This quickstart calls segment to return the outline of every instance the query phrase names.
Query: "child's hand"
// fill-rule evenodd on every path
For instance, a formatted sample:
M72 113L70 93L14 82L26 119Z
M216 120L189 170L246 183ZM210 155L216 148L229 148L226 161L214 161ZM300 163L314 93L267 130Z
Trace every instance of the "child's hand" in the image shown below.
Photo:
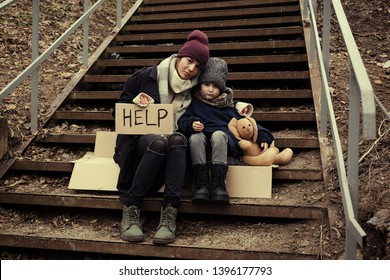
M262 149L262 153L266 151L269 147L269 144L266 142L262 142L261 145L260 145L263 150Z
M193 121L192 127L194 131L199 132L203 131L204 127L204 125L199 121L195 121L194 123Z
M245 107L241 110L240 114L247 114L249 110L248 106Z
M239 114L246 117L250 117L252 114L254 109L252 104L251 103L241 102L237 102L236 104L236 108Z

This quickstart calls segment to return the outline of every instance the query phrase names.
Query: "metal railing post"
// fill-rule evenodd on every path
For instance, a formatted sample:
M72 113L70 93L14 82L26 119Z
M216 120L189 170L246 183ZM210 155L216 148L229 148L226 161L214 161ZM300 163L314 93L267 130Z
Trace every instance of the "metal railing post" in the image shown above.
M323 21L322 42L322 51L324 63L325 68L328 79L329 77L329 70L330 58L329 54L330 50L330 31L331 21L330 23L331 17L330 19L331 13L331 0L324 0L323 3Z
M303 0L303 8L302 6L303 12L303 16L304 18L308 17L308 1L310 0Z
M122 0L117 0L117 14L116 23L116 27L119 29L121 25L122 15Z
M363 133L363 138L368 140L376 138L376 129L375 104L373 90L365 67L362 60L356 43L342 6L340 0L332 0L332 2L338 22L340 27L344 42L346 43L347 50L351 64L350 70L355 74L357 88L356 93L361 95Z
M82 64L84 68L87 68L88 66L89 51L88 53L89 46L88 38L89 36L89 17L87 18L83 24L83 45ZM84 14L88 11L89 7L89 0L84 0Z
M330 27L331 23L330 20L331 0L323 0L323 21L322 40L323 38L322 45L322 60L324 64L324 69L327 79L329 79L329 55L330 33ZM326 137L328 120L328 116L327 109L328 105L323 102L322 101L322 105L320 115L321 117L320 134L322 137ZM322 95L321 100L325 100L325 94L328 94L322 90ZM316 6L312 8L316 9Z
M360 124L360 102L361 98L358 90L356 78L351 71L350 79L349 108L348 140L347 172L348 180L348 184L350 192L354 216L358 218L358 213L359 173L359 154ZM346 236L346 243L347 241L346 254L348 259L355 259L356 257L357 245L353 237L349 232L347 227Z
M318 59L318 63L321 71L320 72L322 79L321 88L320 107L321 105L320 112L320 126L319 133L320 137L326 137L329 119L328 118L328 109L327 111L328 106L327 95L329 91L328 86L328 75L324 75L323 72L322 66L324 62L322 58L323 58L322 52L319 47L320 41L319 43L319 38L316 20L316 14L312 12L314 8L310 0L308 3L310 20L311 20L310 29L311 30L310 35L310 60L313 61L315 60L316 46L318 46L317 55Z
M38 129L38 86L39 70L39 66L32 72L31 79L31 109L30 107L31 113L30 127L32 133L36 133ZM40 0L33 0L33 11L32 34L32 61L38 58L39 54L39 26Z
M361 98L358 90L356 78L352 72L350 76L349 108L348 140L348 177L349 185L353 206L355 216L357 216L358 208L358 166L359 157L360 121L360 104Z

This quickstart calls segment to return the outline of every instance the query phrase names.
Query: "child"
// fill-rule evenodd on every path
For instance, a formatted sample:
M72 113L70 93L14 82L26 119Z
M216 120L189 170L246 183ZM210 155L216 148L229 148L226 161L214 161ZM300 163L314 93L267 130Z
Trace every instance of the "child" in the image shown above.
M251 104L240 102L235 106L233 99L233 93L232 89L226 87L226 83L228 71L227 64L223 59L217 58L210 58L205 68L199 76L199 85L193 92L193 96L192 101L186 112L179 120L179 128L185 135L190 135L189 142L196 188L192 196L192 202L209 202L229 204L230 198L225 186L226 175L228 168L227 161L228 155L236 158L241 156L241 151L237 141L233 135L226 126L233 117L239 119L246 115L250 115L254 109ZM258 125L259 129L259 136L258 143L266 150L274 139L271 133L266 129ZM211 188L209 180L209 170L207 162L207 153L211 149ZM238 108L241 109L239 114Z

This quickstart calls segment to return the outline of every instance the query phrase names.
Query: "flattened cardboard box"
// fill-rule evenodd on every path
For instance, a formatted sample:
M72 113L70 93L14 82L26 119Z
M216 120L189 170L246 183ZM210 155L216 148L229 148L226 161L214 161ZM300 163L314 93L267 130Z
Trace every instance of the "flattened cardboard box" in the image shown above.
M119 166L114 162L113 157L115 146L116 136L115 132L98 131L96 135L95 147L94 152L89 152L82 158L75 161L73 170L68 187L69 189L82 190L87 190L116 191L116 185L119 173Z
M83 158L76 161L73 170L68 189L85 190L117 191L116 186L119 173L119 167L112 159L114 152L116 136L116 132L110 132L98 131L96 137L95 150L86 154ZM229 166L227 174L227 179L226 188L232 198L271 198L272 192L272 166ZM183 192L190 195L193 188L186 188Z
M229 166L227 174L227 178L226 188L228 192L231 197L244 198L271 198L272 192L272 166Z

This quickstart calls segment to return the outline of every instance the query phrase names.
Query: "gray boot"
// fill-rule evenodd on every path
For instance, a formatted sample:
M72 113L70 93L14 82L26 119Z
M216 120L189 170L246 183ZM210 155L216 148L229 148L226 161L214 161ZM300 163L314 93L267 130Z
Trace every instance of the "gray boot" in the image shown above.
M123 211L121 225L121 239L131 242L139 242L144 241L144 235L141 227L139 222L140 212L140 208L137 206L134 205L130 206L123 206Z
M223 204L227 204L230 202L230 198L228 193L226 190L226 174L228 169L228 165L226 164L212 164L212 176L211 183L212 181L211 192L211 202Z
M201 203L210 201L210 192L209 173L209 169L207 164L196 164L198 165L193 165L194 178L195 184L195 189L192 195L191 201Z
M160 222L157 231L154 236L153 243L158 244L164 244L164 245L172 243L175 241L176 223L177 211L178 209L173 207L169 204L165 209L162 206L161 209Z

